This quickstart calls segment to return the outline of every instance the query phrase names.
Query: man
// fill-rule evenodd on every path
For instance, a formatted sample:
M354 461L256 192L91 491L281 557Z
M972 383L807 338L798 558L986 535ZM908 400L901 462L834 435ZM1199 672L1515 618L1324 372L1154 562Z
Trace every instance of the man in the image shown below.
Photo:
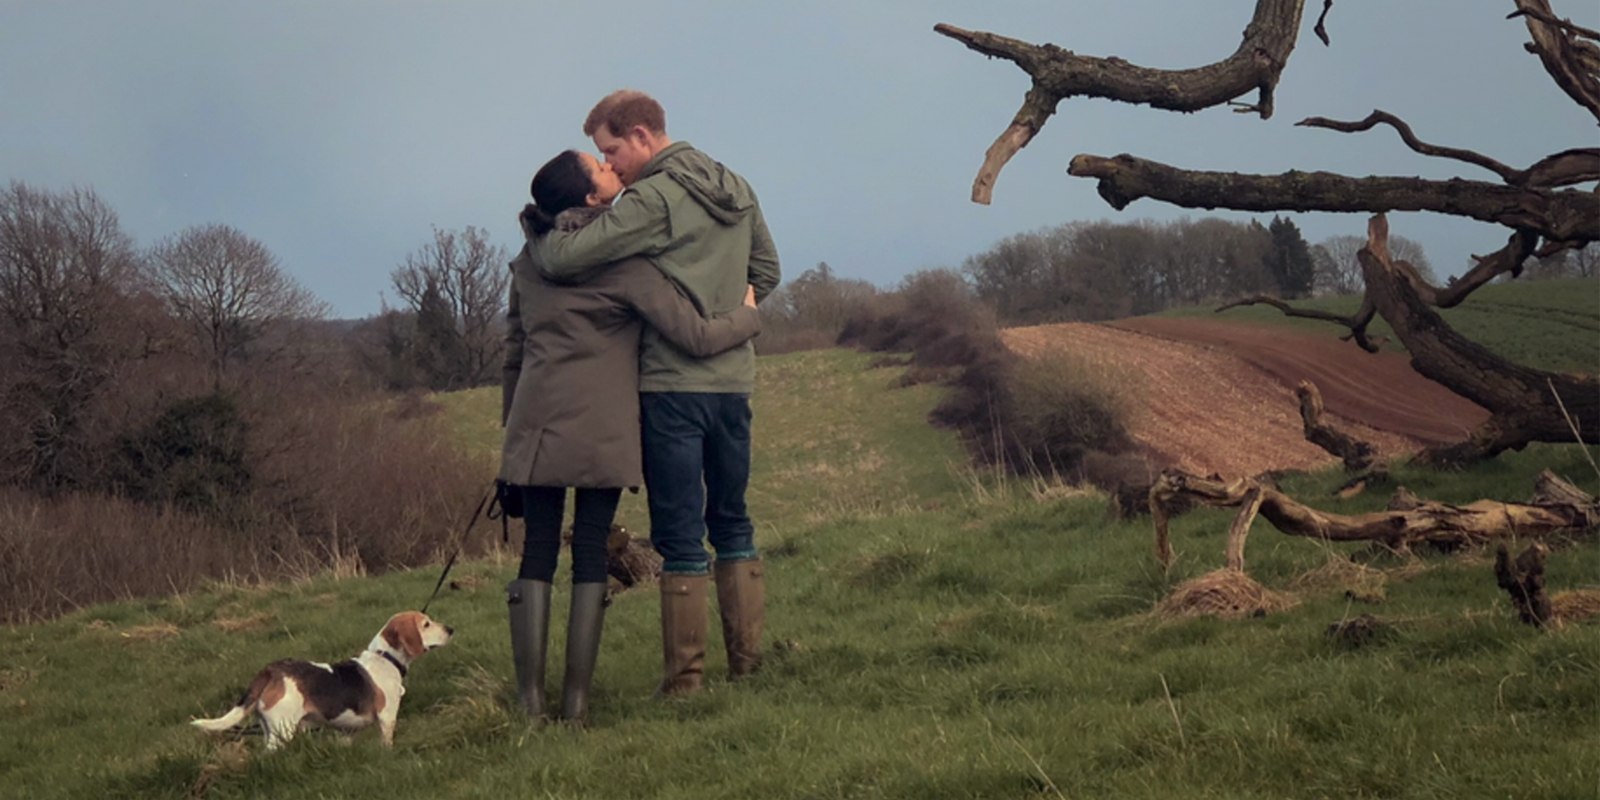
M750 344L711 358L695 360L646 327L640 355L641 426L652 543L663 559L661 588L664 673L659 694L693 693L701 687L706 636L708 575L714 571L731 679L747 676L759 666L764 610L763 572L745 502L750 466L750 394L754 385L754 349ZM588 115L583 129L628 188L600 218L574 233L553 232L538 241L531 253L541 272L554 281L581 282L590 271L629 256L644 255L678 283L706 315L730 311L741 305L747 285L754 286L758 302L777 288L781 275L777 254L754 192L742 178L685 142L674 143L666 133L665 114L658 102L638 91L622 90L603 98ZM708 538L716 556L713 568L703 544Z

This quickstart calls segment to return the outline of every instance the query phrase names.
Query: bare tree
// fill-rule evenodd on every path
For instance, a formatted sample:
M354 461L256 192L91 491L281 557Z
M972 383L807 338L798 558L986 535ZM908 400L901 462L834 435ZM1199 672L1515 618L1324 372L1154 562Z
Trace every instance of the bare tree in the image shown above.
M42 191L14 181L0 193L0 470L4 479L49 489L86 482L103 456L104 431L96 430L96 411L115 384L119 366L153 347L150 330L141 326L150 310L140 303L138 261L130 238L122 232L116 213L91 190Z
M1495 173L1500 182L1379 176L1356 178L1323 172L1291 172L1276 176L1187 170L1124 154L1112 158L1083 154L1071 159L1068 174L1097 180L1099 194L1118 210L1144 197L1188 208L1224 208L1247 211L1371 212L1367 246L1359 253L1365 287L1362 309L1350 317L1293 308L1274 298L1262 298L1295 315L1325 319L1346 326L1356 343L1375 351L1365 331L1376 314L1393 326L1419 372L1490 410L1491 418L1464 443L1424 452L1424 462L1458 463L1521 447L1531 441L1571 441L1574 425L1582 441L1600 444L1600 377L1548 373L1512 364L1453 332L1433 309L1454 306L1501 273L1519 275L1528 256L1581 248L1600 240L1600 220L1593 191L1573 187L1600 180L1600 148L1582 147L1556 152L1521 170L1476 152L1424 142L1402 119L1381 110L1349 123L1313 116L1299 125L1350 133L1390 126L1415 153L1458 161ZM1033 85L1017 115L988 152L974 184L973 200L987 203L1001 168L1037 134L1062 100L1077 96L1099 97L1168 110L1193 111L1228 103L1270 119L1275 88L1299 35L1305 0L1258 0L1239 49L1223 61L1193 69L1172 71L1141 67L1121 59L1080 56L1068 50L940 24L934 30L986 55L1011 60L1032 77ZM1470 218L1510 229L1508 243L1447 286L1436 287L1390 251L1386 211L1426 211ZM1580 107L1600 120L1600 33L1555 17L1547 0L1513 0L1511 18L1522 17L1532 41L1526 45L1556 84ZM1325 0L1315 32L1328 45L1324 23L1333 1ZM1259 92L1256 103L1234 103L1249 92Z
M1316 293L1341 295L1360 294L1363 284L1361 267L1356 254L1367 244L1364 237L1352 235L1328 237L1316 246L1321 252L1313 252L1318 263L1316 269ZM1410 263L1425 282L1436 283L1435 274L1421 244L1400 235L1390 235L1390 252L1394 258Z
M1592 242L1581 248L1572 250L1568 265L1574 277L1591 278L1600 273L1596 269L1600 264L1600 243Z
M281 269L276 258L264 244L223 223L190 227L157 243L147 254L151 279L173 316L191 330L197 346L209 366L214 390L223 387L230 362L252 355L271 355L260 347L269 336L286 324L326 317L328 307ZM282 348L290 337L272 337Z
M469 225L463 232L434 229L434 240L409 255L391 275L394 288L415 314L417 342L410 349L429 362L430 384L437 389L477 386L497 377L500 363L501 333L496 323L502 313L509 288L508 251L490 243L485 232Z

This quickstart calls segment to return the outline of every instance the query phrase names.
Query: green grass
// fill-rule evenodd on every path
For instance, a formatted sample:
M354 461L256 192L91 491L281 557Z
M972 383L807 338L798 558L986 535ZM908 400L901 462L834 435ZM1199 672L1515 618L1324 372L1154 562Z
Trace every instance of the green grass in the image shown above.
M1149 612L1176 583L1220 567L1229 511L1204 510L1174 520L1175 565L1169 574L1155 565L1149 521L1106 522L1104 498L965 471L954 437L924 424L935 388L887 389L900 370L865 370L869 357L830 350L762 359L755 403L757 452L750 500L769 568L768 666L747 684L726 684L718 628L712 624L706 692L682 701L649 700L661 658L655 596L650 590L621 594L609 612L589 733L527 728L514 716L502 586L515 569L511 559L464 562L431 612L458 629L454 643L423 658L412 669L393 751L383 750L370 730L343 747L337 733L310 731L278 755L260 757L258 737L208 739L184 723L223 711L259 666L285 655L327 660L351 656L393 610L420 605L438 577L434 570L261 588L221 586L188 596L94 607L53 622L0 631L0 798L334 797L867 798L1333 798L1592 797L1600 786L1594 722L1600 714L1600 639L1593 624L1550 633L1519 625L1483 556L1375 560L1385 579L1381 604L1352 604L1339 584L1300 594L1297 608L1258 619L1162 621ZM1536 446L1459 475L1396 469L1398 479L1421 495L1445 501L1527 497L1534 473L1548 465L1593 492L1598 481L1578 447ZM1251 575L1275 590L1355 549L1283 536L1258 522L1245 555ZM1595 584L1600 547L1593 541L1552 554L1548 581L1553 590ZM1322 508L1346 513L1382 507L1385 496L1325 499L1340 475L1296 476L1285 488ZM1327 625L1366 611L1392 622L1392 637L1354 650L1329 640ZM447 399L456 413L476 417L499 401L484 391Z
M1600 279L1563 279L1490 284L1473 293L1462 305L1440 311L1445 321L1459 332L1513 362L1540 369L1591 374L1600 372ZM1318 335L1342 335L1346 330L1327 322L1287 317L1270 306L1245 306L1216 314L1214 305L1169 310L1156 316L1214 318L1256 324L1283 326ZM1294 306L1350 315L1359 308L1360 297L1344 296L1295 301ZM1369 327L1372 337L1388 337L1385 349L1404 352L1390 326L1379 317Z

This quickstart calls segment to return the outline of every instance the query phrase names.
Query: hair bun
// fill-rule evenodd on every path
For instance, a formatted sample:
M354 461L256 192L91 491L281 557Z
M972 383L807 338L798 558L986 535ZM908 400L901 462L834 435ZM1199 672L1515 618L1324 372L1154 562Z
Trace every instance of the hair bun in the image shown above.
M526 233L536 236L543 235L555 227L554 218L538 206L530 203L525 205L520 217Z

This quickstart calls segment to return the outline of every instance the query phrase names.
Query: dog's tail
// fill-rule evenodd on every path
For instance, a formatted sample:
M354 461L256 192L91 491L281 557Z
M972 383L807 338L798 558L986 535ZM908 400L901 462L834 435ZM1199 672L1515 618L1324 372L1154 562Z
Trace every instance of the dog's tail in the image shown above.
M262 695L274 677L273 670L267 668L258 673L247 690L235 706L223 716L212 719L198 719L190 721L192 725L208 732L219 732L233 728L241 724L256 710Z

